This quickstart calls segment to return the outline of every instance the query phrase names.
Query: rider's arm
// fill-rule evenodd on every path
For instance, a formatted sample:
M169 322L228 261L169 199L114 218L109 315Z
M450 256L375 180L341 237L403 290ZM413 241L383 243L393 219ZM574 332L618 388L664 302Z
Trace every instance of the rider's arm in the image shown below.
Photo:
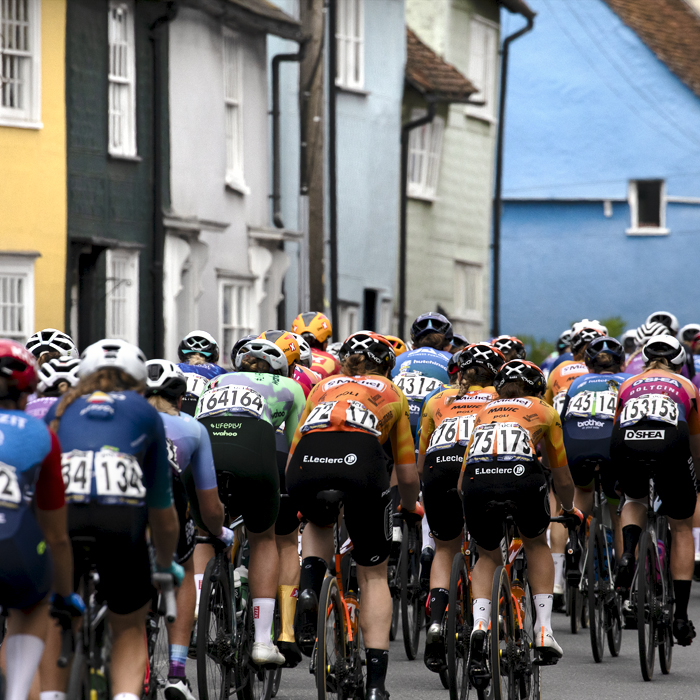
M414 510L420 489L420 482L415 462L415 456L411 431L408 403L406 397L402 395L399 417L391 430L390 436L395 463L394 468L398 482L402 508L409 511Z
M172 504L168 507L164 508L149 507L148 518L152 537L156 552L156 565L162 569L167 569L171 566L179 538L179 521L175 508Z
M551 417L551 421L543 439L544 445L543 456L546 454L554 484L554 488L564 509L568 511L574 507L574 485L568 465L563 440L563 435L560 420L554 409L549 409L556 415Z
M694 464L696 479L700 473L700 416L698 413L698 389L693 385L695 392L692 403L692 407L687 416L687 421L689 432L689 445Z
M218 537L221 533L224 520L224 507L219 498L217 485L216 474L209 434L203 424L197 422L200 432L200 439L199 444L192 457L192 471L200 513L204 524L213 535Z
M287 445L290 446L294 438L297 427L300 425L300 419L305 411L306 401L302 387L295 383L294 385L290 387L293 395L293 403L287 415L285 422L285 434L287 441Z

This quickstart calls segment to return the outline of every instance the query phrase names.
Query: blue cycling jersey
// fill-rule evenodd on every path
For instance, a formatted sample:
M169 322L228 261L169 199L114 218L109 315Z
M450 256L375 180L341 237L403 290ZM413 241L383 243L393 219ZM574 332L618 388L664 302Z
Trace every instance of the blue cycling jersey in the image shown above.
M185 373L197 374L206 378L207 379L212 379L217 376L227 373L227 370L217 364L207 363L194 365L185 363L179 363L177 366Z
M190 465L196 490L208 490L217 487L217 483L210 439L206 428L192 417L185 414L177 416L165 413L159 413L165 427L166 436L174 444L176 451L176 459L180 473Z
M449 352L443 351L428 347L423 347L401 354L398 359L397 363L392 371L392 379L403 372L418 372L424 376L435 378L444 383L449 383L449 376L447 370L448 363L452 356Z
M162 509L172 505L172 484L164 426L157 411L138 393L131 391L105 393L98 391L82 396L68 406L61 418L57 434L61 443L64 479L66 483L66 502L81 503L97 500L100 504L145 506ZM55 418L56 404L44 418L48 424Z

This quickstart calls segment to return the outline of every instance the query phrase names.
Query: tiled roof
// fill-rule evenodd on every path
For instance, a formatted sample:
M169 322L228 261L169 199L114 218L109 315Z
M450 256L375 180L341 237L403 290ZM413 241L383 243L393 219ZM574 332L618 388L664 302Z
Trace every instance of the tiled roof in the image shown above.
M442 59L436 53L420 40L412 30L407 27L407 57L405 73L406 81L419 92L446 101L465 101L472 94L478 92L477 88L453 66Z
M700 97L700 18L684 0L604 0L626 25L635 32L650 50L681 80Z

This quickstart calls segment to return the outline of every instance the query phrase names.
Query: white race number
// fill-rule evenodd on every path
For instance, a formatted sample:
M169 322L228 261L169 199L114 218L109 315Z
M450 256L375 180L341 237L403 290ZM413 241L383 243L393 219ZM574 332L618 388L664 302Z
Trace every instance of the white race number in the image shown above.
M610 391L602 391L598 392L584 391L571 398L566 413L566 418L573 417L578 417L582 418L591 417L596 417L604 419L614 418L617 402L617 393Z
M17 476L15 467L0 462L0 506L16 507L21 503L22 497L22 493Z
M262 417L265 403L262 396L256 391L246 386L234 385L227 385L210 389L203 393L199 400L199 409L198 418L225 412L249 414L258 418Z
M86 451L74 450L70 452L62 454L62 472L65 490L66 501L72 503L85 502L89 501L91 492L93 461L93 451Z
M302 433L317 429L325 428L330 426L331 413L337 402L321 402L314 407L307 417L303 426L299 429Z
M649 394L642 396L629 399L622 410L620 420L621 425L623 427L634 424L644 419L649 419L664 422L677 426L679 414L678 406L675 401L668 396L659 394Z
M143 474L139 463L134 455L103 450L95 454L93 463L95 476L97 496L100 500L113 502L128 501L143 503L146 495L146 490L142 482Z
M382 433L377 429L378 423L378 418L361 402L349 400L346 412L346 424L369 432L378 437Z

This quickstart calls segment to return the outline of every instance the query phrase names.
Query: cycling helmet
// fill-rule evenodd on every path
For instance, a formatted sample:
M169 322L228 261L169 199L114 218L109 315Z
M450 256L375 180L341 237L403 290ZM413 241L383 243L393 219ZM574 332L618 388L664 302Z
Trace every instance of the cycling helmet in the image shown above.
M359 331L348 337L344 342L339 353L341 358L343 359L350 355L360 354L364 355L381 367L391 369L394 367L396 358L393 347L390 342L383 336L377 333L370 331Z
M645 322L647 324L655 322L662 323L672 334L676 335L679 330L679 324L677 319L674 314L664 311L658 311L649 315Z
M557 340L556 348L559 353L563 353L567 347L570 347L571 335L571 330L567 329L561 333Z
M578 322L573 324L571 331L572 337L582 330L584 328L592 328L600 331L600 335L608 335L608 329L598 320L583 319Z
M447 367L447 373L451 380L459 371L459 367L458 360L459 356L462 351L458 350L459 351L454 352L448 362Z
M272 373L287 377L289 373L289 365L286 356L281 348L270 340L264 339L255 339L249 341L242 346L238 352L235 359L235 367L238 371L242 369L242 362L244 358L249 357L261 359L267 362L272 369Z
M68 383L71 387L76 386L79 380L78 376L78 372L80 365L80 359L68 356L62 356L58 358L53 358L44 363L39 369L38 376L39 380L38 387L38 391L44 394L54 391L58 391L58 385L62 382Z
M700 324L694 323L690 323L681 328L677 336L681 342L690 343L692 342L698 333L700 333Z
M572 332L571 343L570 341L571 350L574 355L578 354L586 345L596 338L606 336L606 332L602 332L599 327L580 327L574 332Z
M646 343L642 350L642 355L646 366L654 359L665 359L675 368L680 368L685 361L686 354L684 349L679 340L675 337L669 334L655 336Z
M146 362L147 376L147 387L146 396L153 395L161 395L170 400L176 400L186 393L187 385L186 379L181 369L173 363L162 359L157 359Z
M336 342L328 345L326 351L337 359L340 360L340 350L343 344L342 342Z
M466 337L460 334L454 333L451 341L452 347L453 352L461 351L470 344Z
M38 359L45 352L58 352L62 356L67 356L78 359L79 355L78 349L70 336L56 329L47 328L31 335L26 344L26 348Z
M505 384L513 382L521 382L531 388L533 395L542 394L546 388L546 381L542 370L536 365L530 361L515 359L502 365L494 380L494 386L498 392Z
M320 344L322 344L332 336L332 326L330 321L327 316L319 312L310 311L299 314L292 323L291 331L301 335L307 339L307 341L314 340Z
M620 337L620 341L624 348L626 353L630 354L635 350L637 346L636 333L636 329L629 329L624 332Z
M143 352L136 346L120 339L103 339L87 347L81 355L81 362L78 372L80 378L86 377L103 368L113 368L122 370L138 381L145 381L147 376L146 365L146 358Z
M694 354L697 354L696 351L700 345L700 333L699 333L691 340L690 345L691 349Z
M296 339L299 345L300 357L300 363L309 369L313 363L313 356L310 345L307 342L301 335L290 331L289 333Z
M178 356L181 362L186 362L189 355L197 353L203 355L210 363L216 363L219 358L219 346L215 339L207 332L200 330L196 330L187 334L180 343L178 349Z
M636 330L636 342L639 347L643 347L650 338L661 335L666 335L668 332L668 328L663 323L657 322L645 323Z
M424 335L431 333L436 333L444 335L447 342L451 342L453 337L452 326L449 320L442 314L435 312L429 312L418 317L413 323L410 330L411 340L414 342Z
M231 356L231 364L234 368L236 365L236 357L239 351L245 344L251 340L257 339L259 337L254 334L250 334L241 338L235 342L232 348L230 358Z
M516 337L502 335L492 340L491 345L498 350L505 356L512 352L514 355L513 359L526 359L526 351L523 342Z
M388 335L383 336L389 341L392 346L394 350L395 356L397 357L407 351L408 349L404 341L396 336Z
M8 339L0 339L0 375L7 383L7 394L1 398L18 398L21 393L31 394L36 390L38 380L36 359L30 351L19 343Z
M506 361L503 353L495 347L487 343L475 343L468 346L459 353L459 370L463 372L473 367L482 367L487 369L495 376Z
M283 330L268 330L259 335L259 339L266 339L278 346L285 354L289 367L295 362L300 362L300 349L299 344L295 336L291 332Z
M594 364L597 357L600 353L607 353L613 356L615 360L615 364L621 364L625 357L624 349L622 345L617 339L604 336L599 336L590 341L587 346L584 354L586 365Z

